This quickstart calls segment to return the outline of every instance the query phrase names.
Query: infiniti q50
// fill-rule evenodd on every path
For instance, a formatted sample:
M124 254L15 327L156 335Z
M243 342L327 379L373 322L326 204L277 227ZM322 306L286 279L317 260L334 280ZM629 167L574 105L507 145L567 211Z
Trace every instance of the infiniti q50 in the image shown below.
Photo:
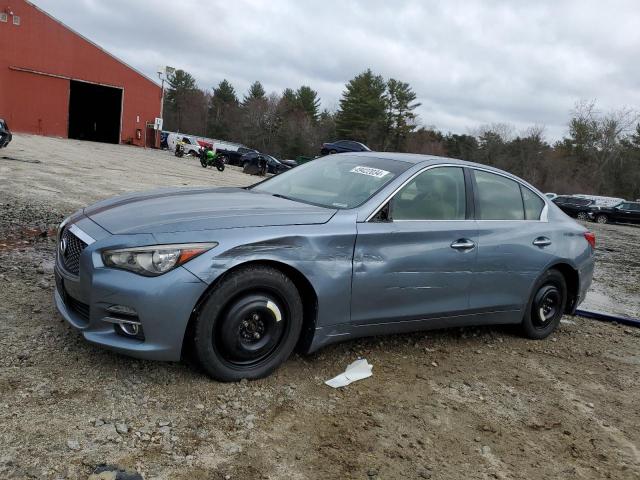
M60 226L55 270L56 282L55 302L63 317L90 342L139 358L177 361L189 346L210 377L225 381L267 376L286 360L296 347L309 353L331 343L364 336L466 325L517 324L527 338L541 339L554 332L563 313L573 313L590 286L594 265L595 236L565 214L534 187L509 173L474 163L438 157L406 154L364 152L335 155L315 160L248 188L206 188L172 189L127 195L100 202L73 214Z

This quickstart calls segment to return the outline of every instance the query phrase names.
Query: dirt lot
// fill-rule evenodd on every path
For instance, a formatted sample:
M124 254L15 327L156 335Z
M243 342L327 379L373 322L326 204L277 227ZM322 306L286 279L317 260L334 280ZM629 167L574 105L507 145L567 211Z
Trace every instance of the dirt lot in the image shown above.
M125 191L176 185L244 185L254 180L235 169L205 171L192 160L178 159L165 152L17 135L9 148L0 152L0 452L0 478L86 478L100 464L116 465L158 479L277 479L336 478L531 479L640 478L640 329L566 316L558 332L546 341L528 341L503 328L463 329L366 339L332 346L310 356L294 356L274 375L262 381L227 384L214 383L191 365L139 361L98 349L84 342L56 313L52 302L54 242L47 234L64 216L87 203ZM592 305L610 307L618 313L640 316L640 228L589 224L599 238L598 260ZM372 363L374 376L337 391L322 384L360 356Z

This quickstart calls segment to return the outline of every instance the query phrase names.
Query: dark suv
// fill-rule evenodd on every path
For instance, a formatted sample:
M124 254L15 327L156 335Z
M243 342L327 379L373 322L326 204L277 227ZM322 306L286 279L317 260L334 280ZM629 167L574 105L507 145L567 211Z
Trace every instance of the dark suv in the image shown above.
M568 215L579 219L585 221L590 218L591 208L595 202L594 200L571 196L561 195L552 200L560 209Z
M618 222L621 223L640 223L640 202L624 201L614 206L606 207L595 207L591 208L591 215L594 221L598 223Z
M352 152L371 151L367 146L359 142L348 140L338 140L338 141L327 143L323 143L321 149L321 155L333 154L337 153L348 152Z
M12 139L12 135L6 122L6 121L0 118L0 148L8 146L8 145Z

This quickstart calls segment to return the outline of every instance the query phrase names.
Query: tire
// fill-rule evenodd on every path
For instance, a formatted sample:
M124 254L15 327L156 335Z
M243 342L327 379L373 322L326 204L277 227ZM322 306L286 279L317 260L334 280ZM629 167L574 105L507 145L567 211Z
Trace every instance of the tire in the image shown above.
M225 169L225 164L222 162L220 162L216 167L219 172L223 172Z
M206 373L214 379L224 382L263 378L271 374L289 357L297 342L302 328L303 314L302 302L297 288L287 276L278 270L264 266L249 266L235 271L222 280L205 302L197 315L193 338L196 357Z
M595 219L597 223L601 224L605 224L609 222L609 219L607 215L605 214L598 214Z
M587 221L589 217L587 213L582 211L577 213L577 219L583 221Z
M200 163L203 168L207 168L208 165L207 164L206 160L200 159Z
M246 170L249 164L249 162L244 162L242 165L243 170Z
M335 154L338 152L334 149L333 149L329 151L329 154Z
M524 336L531 339L543 339L550 335L558 326L563 315L567 299L567 291L566 282L563 275L558 271L554 269L550 269L543 274L534 287L532 295L527 304L527 308L521 325L521 329Z

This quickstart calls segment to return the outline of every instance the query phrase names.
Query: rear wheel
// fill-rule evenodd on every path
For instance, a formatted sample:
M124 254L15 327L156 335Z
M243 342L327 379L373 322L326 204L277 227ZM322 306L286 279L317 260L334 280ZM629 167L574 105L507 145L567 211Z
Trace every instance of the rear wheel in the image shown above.
M194 337L195 351L200 364L212 378L222 381L237 381L244 378L255 379L268 376L288 358L296 345L302 326L302 303L296 287L288 277L278 270L263 266L254 266L239 269L223 279L206 301L197 316Z
M567 296L567 291L566 282L563 275L558 270L550 269L537 282L530 299L521 326L522 331L525 336L532 339L543 339L550 335L557 327L564 312Z
M603 214L598 214L596 217L596 222L601 224L605 224L608 223L609 220L607 215Z
M333 149L329 151L329 154L335 154L338 152L334 149Z

